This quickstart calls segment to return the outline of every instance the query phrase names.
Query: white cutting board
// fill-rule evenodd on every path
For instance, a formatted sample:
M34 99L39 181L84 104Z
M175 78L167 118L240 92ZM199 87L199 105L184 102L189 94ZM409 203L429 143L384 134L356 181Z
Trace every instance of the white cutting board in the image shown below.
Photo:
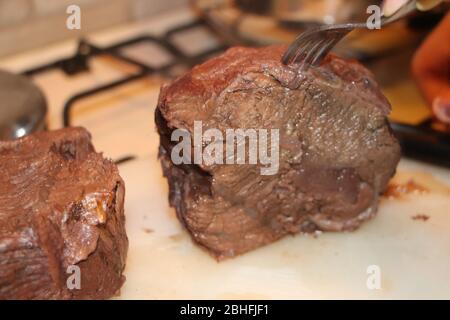
M138 82L114 93L114 98L107 95L85 103L88 110L94 110L96 105L104 106L106 101L108 107L97 108L96 112L88 112L82 106L76 115L77 123L83 124L92 132L97 150L101 150L114 159L129 153L138 155L137 160L123 164L119 168L126 185L126 213L129 250L125 274L127 278L119 298L126 299L254 299L370 298L450 298L450 171L402 159L396 179L402 183L412 178L416 183L429 189L428 193L409 194L400 199L383 199L377 216L353 233L324 233L316 237L303 235L289 236L275 243L230 260L218 263L201 249L193 245L186 231L182 229L173 210L168 205L168 183L163 177L157 157L158 137L154 128L153 114L158 94L158 85ZM381 290L369 290L366 284L368 277L367 268L372 265L379 266L381 273ZM418 214L430 216L427 221L411 219Z
M121 299L207 299L228 298L297 299L322 298L450 298L450 188L445 191L432 190L427 194L411 194L400 200L383 200L376 218L366 223L357 231L350 233L324 233L316 237L301 235L285 238L281 241L228 261L218 263L201 249L193 245L186 231L181 228L172 209L167 206L167 182L161 178L161 172L155 153L150 157L122 166L121 173L126 182L127 190L126 206L127 228L130 244L126 273L127 281L122 290ZM381 290L369 290L366 285L368 265L378 265L381 271ZM409 164L401 163L398 174L404 177L415 177L417 184L426 185L431 181L404 169ZM426 221L412 219L416 214L426 214L430 218Z

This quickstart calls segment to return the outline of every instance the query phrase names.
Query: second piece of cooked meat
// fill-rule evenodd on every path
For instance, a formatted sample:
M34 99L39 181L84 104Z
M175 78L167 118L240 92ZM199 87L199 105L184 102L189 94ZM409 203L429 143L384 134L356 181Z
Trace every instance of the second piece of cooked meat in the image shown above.
M170 185L170 203L195 242L205 248L218 259L235 256L272 242L286 235L300 232L353 230L376 214L379 196L394 173L400 157L400 147L390 129L387 119L391 107L379 89L371 73L357 62L351 62L329 55L319 67L300 72L298 66L285 66L280 62L285 46L272 46L258 49L237 47L229 50L224 54L201 65L162 88L156 112L156 121L161 140L159 153L164 173ZM185 129L193 136L194 121L202 121L204 131L213 127L223 132L231 128L279 129L279 171L274 175L261 175L261 165L240 164L228 165L186 164L176 165L171 161L171 152L176 142L171 141L171 133L176 129Z
M125 280L123 273L128 246L128 241L125 231L124 202L125 186L114 163L95 151L87 131L79 127L55 131L37 133L15 141L0 142L0 259L0 299L103 299L112 297L118 292Z

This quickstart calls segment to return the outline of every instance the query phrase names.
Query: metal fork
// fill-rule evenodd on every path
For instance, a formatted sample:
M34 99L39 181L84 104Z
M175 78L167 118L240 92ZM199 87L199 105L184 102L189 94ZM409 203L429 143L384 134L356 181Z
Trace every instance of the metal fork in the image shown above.
M349 33L356 28L367 28L367 23L347 23L349 24L328 25L308 30L298 36L291 44L282 58L282 62L287 65L295 63L302 63L303 67L313 66L318 65L321 61L333 48L333 47ZM416 10L416 0L411 0L405 4L390 17L383 16L381 19L381 27L402 18Z

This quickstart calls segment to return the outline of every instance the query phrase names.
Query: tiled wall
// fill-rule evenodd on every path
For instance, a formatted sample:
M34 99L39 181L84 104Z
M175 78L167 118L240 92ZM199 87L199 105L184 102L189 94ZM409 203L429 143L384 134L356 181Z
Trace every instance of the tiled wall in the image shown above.
M122 23L143 19L174 7L188 3L188 0L0 0L0 56L8 55L72 37L77 37L86 33ZM81 30L67 30L66 25L66 20L68 16L66 12L67 7L73 3L81 7Z

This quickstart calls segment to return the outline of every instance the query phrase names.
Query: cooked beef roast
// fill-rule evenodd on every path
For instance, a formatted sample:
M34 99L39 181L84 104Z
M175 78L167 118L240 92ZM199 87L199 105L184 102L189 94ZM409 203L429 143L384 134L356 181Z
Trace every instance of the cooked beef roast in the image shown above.
M162 88L156 112L156 121L161 140L159 154L164 174L168 178L170 189L169 203L176 209L177 215L196 243L204 247L219 260L240 254L272 242L286 235L301 232L353 230L375 215L379 197L393 174L400 157L400 148L390 129L387 119L391 107L379 89L371 73L356 62L350 62L331 55L324 60L321 66L304 70L297 65L287 66L280 63L285 46L273 46L259 49L237 47L201 65ZM175 164L171 160L171 152L176 142L170 140L174 129L185 129L193 136L194 121L202 121L204 130L216 128L223 132L230 128L250 128L279 129L279 171L274 175L261 175L260 165Z
M0 142L0 168L2 173L0 177L0 299L98 299L109 298L118 292L124 281L123 272L128 245L124 224L124 184L114 163L103 158L100 153L96 153L90 141L90 135L85 129L72 128L51 132L43 132L18 140L7 142ZM79 289L77 279L78 274L81 286Z

